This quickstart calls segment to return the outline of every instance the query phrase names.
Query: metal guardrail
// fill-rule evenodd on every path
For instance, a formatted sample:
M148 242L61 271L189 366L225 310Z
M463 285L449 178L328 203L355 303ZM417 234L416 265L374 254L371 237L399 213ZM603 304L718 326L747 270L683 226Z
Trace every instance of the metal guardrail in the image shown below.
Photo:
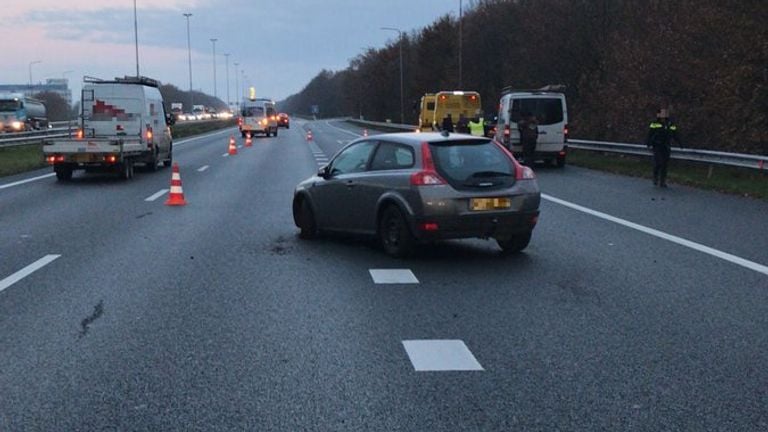
M75 125L77 121L61 121L57 122L50 122L51 128L35 131L11 133L6 133L0 134L0 148L20 146L41 143L43 139L50 138L57 138L69 136L69 132L71 125Z
M674 159L699 162L717 165L722 165L763 170L768 170L768 155L763 156L686 148L674 147L670 156ZM573 139L568 139L568 146L575 149L651 157L652 153L645 145ZM374 127L380 127L397 130L415 130L417 126L383 122L374 122L349 118L344 120L352 123Z

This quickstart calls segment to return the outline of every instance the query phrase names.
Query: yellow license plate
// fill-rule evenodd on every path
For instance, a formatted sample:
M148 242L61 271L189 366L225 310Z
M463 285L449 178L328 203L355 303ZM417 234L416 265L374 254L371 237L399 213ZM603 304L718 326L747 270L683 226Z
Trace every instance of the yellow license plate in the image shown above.
M476 211L481 211L499 209L505 209L511 207L511 202L510 198L476 198L470 200L470 206L471 210Z

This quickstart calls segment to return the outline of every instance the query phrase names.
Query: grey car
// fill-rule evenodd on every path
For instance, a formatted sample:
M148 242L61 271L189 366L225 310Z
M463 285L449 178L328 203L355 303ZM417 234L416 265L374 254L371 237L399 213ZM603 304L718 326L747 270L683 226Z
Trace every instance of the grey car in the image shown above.
M388 254L401 257L409 254L417 243L446 239L475 238L494 238L504 252L519 252L528 245L539 214L540 192L533 170L519 164L505 148L490 138L444 133L401 133L370 136L353 141L338 152L317 174L301 182L295 189L293 201L293 218L302 238L314 238L320 231L352 233L377 236Z

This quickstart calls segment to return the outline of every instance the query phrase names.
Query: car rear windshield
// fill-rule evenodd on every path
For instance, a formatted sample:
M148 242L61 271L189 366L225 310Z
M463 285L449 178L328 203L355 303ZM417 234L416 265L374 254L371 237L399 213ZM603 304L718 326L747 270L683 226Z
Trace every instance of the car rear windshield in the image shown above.
M561 98L524 98L520 99L514 99L511 110L511 120L517 122L523 114L530 113L534 115L540 125L551 125L563 122L564 118L563 111L563 104Z
M437 172L453 187L460 190L474 190L495 189L511 186L514 182L515 174L513 162L504 150L490 140L462 140L430 143L430 149Z

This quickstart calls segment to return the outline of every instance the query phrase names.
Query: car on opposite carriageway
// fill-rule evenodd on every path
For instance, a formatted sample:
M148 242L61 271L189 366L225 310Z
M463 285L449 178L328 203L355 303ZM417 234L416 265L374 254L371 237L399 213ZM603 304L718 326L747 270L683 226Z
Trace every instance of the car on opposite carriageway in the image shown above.
M345 146L317 174L300 183L294 191L293 216L302 238L311 238L321 231L336 231L378 236L387 253L396 256L407 256L418 242L446 239L471 238L494 238L504 252L519 252L528 245L539 215L540 191L533 171L517 162L508 150L490 138L444 133L401 133L371 136L358 139Z

